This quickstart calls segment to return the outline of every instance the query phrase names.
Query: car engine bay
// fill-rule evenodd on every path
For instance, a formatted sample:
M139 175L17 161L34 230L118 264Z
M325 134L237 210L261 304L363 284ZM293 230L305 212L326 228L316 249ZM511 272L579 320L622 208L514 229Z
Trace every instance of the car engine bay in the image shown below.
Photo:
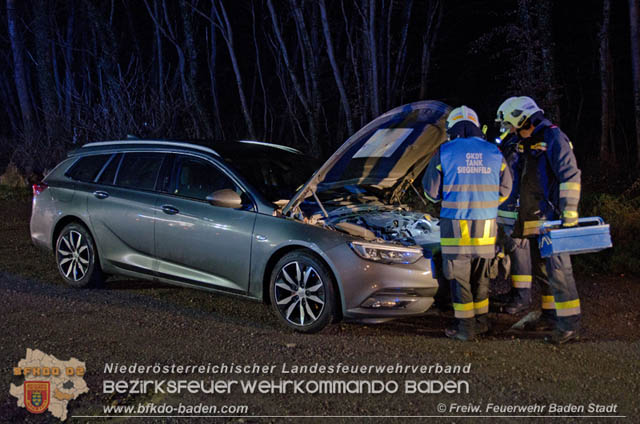
M328 217L322 220L324 224L344 232L367 239L401 244L406 246L419 245L423 247L439 245L440 239L439 220L427 214L419 212L404 210L401 206L394 209L387 210L335 215L331 212Z

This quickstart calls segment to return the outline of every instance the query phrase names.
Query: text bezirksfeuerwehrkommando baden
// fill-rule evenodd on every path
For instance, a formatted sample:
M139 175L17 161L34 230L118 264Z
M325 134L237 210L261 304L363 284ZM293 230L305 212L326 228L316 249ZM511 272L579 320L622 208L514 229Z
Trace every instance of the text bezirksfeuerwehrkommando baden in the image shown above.
M334 364L292 364L284 362L280 364L257 364L213 363L189 365L171 364L164 364L156 363L152 365L135 363L126 364L118 363L105 363L104 374L238 374L313 374L445 374L469 374L471 370L471 363L460 365L436 364L410 365L398 363L392 364L361 365L340 363Z

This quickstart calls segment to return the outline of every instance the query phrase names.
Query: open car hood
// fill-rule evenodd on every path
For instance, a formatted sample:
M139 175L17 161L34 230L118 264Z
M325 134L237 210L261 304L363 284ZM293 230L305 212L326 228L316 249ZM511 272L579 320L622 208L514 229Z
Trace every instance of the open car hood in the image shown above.
M286 215L296 212L300 204L315 193L347 186L366 185L389 193L388 200L392 200L405 190L424 169L439 146L447 139L445 125L445 120L451 108L445 104L437 101L421 101L397 107L383 114L366 125L347 140L322 166L300 190L296 193L282 211Z

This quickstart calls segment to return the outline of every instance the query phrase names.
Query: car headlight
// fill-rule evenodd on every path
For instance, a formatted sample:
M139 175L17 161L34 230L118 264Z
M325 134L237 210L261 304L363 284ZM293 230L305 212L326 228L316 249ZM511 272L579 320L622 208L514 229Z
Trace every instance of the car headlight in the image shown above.
M399 246L385 245L354 241L349 243L350 246L357 255L364 259L382 263L403 264L409 264L414 263L422 257L423 253L421 248Z

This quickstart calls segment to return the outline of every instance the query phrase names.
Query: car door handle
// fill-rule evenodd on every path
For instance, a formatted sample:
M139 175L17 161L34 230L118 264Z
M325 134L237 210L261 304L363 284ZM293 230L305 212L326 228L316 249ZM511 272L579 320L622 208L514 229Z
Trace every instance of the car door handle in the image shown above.
M176 208L172 206L168 205L164 205L161 207L163 212L170 215L174 215L180 212L179 211L177 208Z
M100 199L104 199L108 197L109 197L109 193L108 193L104 191L96 191L93 194L96 198Z

